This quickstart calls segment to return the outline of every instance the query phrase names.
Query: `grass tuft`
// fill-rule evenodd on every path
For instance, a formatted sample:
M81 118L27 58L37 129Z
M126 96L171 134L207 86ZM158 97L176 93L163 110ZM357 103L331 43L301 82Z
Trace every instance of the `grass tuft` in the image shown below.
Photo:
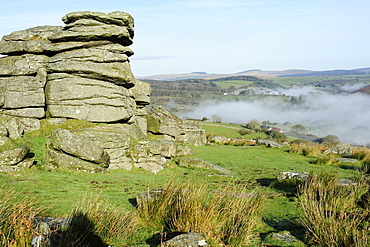
M196 232L204 235L209 242L215 245L238 246L250 243L255 233L255 228L259 221L259 216L263 207L263 196L255 194L246 196L234 196L227 192L227 188L217 193L210 193L205 186L196 187L191 181L187 182L180 186L175 187L173 180L165 186L158 195L146 200L142 200L138 207L138 214L144 222L166 233L181 232Z
M360 198L368 189L366 184L360 181L356 185L340 186L337 185L337 177L332 174L323 173L319 175L311 175L307 181L300 188L299 203L303 210L303 216L299 221L308 231L307 235L312 244L323 246L363 246L369 246L370 240L370 236L362 226L362 224L369 215L369 209L360 208L356 203Z
M23 247L30 246L32 239L37 233L33 226L35 218L42 210L36 206L36 203L34 199L28 198L19 199L21 193L18 193L13 190L6 188L0 188L0 219L1 217L0 226L0 246L17 247Z

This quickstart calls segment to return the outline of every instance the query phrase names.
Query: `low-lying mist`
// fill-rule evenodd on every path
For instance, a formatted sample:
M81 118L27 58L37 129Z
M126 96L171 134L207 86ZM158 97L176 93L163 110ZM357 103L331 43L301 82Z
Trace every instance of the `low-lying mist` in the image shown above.
M223 122L236 123L247 123L251 120L256 119L261 122L264 121L276 122L282 124L288 122L295 124L303 124L306 128L308 133L323 137L327 135L335 135L339 137L341 142L360 145L370 144L370 96L365 94L359 93L352 94L348 93L335 94L331 94L308 87L296 88L281 91L282 94L294 96L294 99L287 97L275 97L271 96L267 97L263 100L254 101L222 102L207 101L199 105L196 110L186 113L186 117L195 118L201 118L206 117L210 119L214 113L221 117ZM346 91L350 91L358 89L359 85L346 88L342 88Z

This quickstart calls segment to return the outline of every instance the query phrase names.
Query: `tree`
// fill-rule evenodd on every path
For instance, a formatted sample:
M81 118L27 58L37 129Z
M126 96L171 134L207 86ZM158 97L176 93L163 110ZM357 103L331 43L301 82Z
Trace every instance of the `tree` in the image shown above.
M298 132L298 133L302 133L306 132L306 129L303 125L299 124L295 124L297 125L293 125L291 128L292 130Z
M222 122L222 117L218 116L220 115L214 114L211 116L211 120L212 118L213 122L220 123Z
M259 131L261 127L261 125L259 121L255 119L252 120L248 123L247 123L246 127L253 130Z

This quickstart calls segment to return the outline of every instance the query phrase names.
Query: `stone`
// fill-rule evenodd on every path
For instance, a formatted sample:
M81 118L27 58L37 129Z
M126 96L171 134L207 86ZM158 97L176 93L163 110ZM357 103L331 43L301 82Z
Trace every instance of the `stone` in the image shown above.
M283 145L282 145L270 140L257 140L256 146L257 145L265 145L270 148L280 148L285 146Z
M96 164L86 161L77 158L66 154L58 152L49 148L48 147L46 151L46 155L47 165L49 166L56 167L64 169L69 169L81 171L91 173L101 173L107 171L104 168Z
M140 149L145 149L145 152L148 153L155 155L159 155L167 158L176 157L177 150L177 146L175 142L173 141L165 140L162 140L158 141L141 141L138 143L145 147ZM140 145L136 145L135 148L136 148Z
M48 122L49 123L53 125L61 125L67 122L68 119L66 118L51 118L47 120Z
M204 169L209 169L218 171L224 174L229 174L230 172L230 171L224 168L210 163L201 159L196 158L180 157L177 164L182 167L188 167Z
M329 150L324 151L324 154L334 153L335 154L339 154L346 157L350 157L352 153L352 148L350 144L342 143L338 143L333 146L334 147L327 149Z
M92 47L90 48L76 49L59 53L50 58L49 63L55 63L67 60L69 61L84 62L107 63L120 62L124 62L128 61L128 56L125 54L117 53L97 47Z
M176 154L177 157L186 156L190 156L194 155L193 148L192 150L191 146L185 145L177 145L177 149Z
M136 106L135 102L130 96L129 92L126 88L104 81L86 78L65 74L54 74L49 76L49 80L45 90L47 104L49 113L53 117L65 117L96 122L114 122L130 118L134 113Z
M3 108L8 109L12 109L32 107L45 107L45 96L44 92L43 85L37 78L29 76L18 76L16 77L0 77L0 83L5 90L0 93L2 93L3 103L1 104Z
M206 134L205 132L199 124L193 121L187 120L186 121L182 121L181 132L181 134L175 139L179 142L181 142L186 143L191 145L200 146L206 143Z
M15 165L21 162L29 152L30 150L29 146L27 145L23 145L19 147L14 149L1 152L0 153L0 165Z
M162 243L161 243L160 247L192 247L205 246L209 246L206 241L204 237L200 234L191 232L192 233L184 233Z
M54 149L62 151L70 155L75 156L83 160L90 161L94 163L99 164L104 167L109 167L109 161L110 157L103 149L96 145L91 141L87 139L74 134L67 130L59 128L53 131L51 135L51 139L52 145Z
M123 12L117 11L108 14L97 12L84 11L80 12L72 12L63 17L62 20L67 24L63 30L52 35L48 38L53 42L78 41L107 40L124 45L131 45L133 41L134 27L134 22L132 17L128 14Z
M23 127L19 124L19 120L17 118L13 118L8 116L4 116L4 114L0 119L1 122L6 128L8 130L9 138L14 140L22 137L24 131Z
M227 137L220 135L217 135L209 137L209 141L217 144L223 144L227 141Z
M135 80L133 75L131 71L131 65L127 62L118 62L102 63L87 61L82 62L78 61L65 59L65 60L53 62L47 64L47 73L68 73L82 77L111 82L115 84L120 85L127 88L132 88L135 84Z
M131 90L137 105L146 105L150 104L151 101L150 100L151 88L149 83L140 80L136 80L136 82L135 86L130 89Z
M22 167L14 166L4 165L0 165L0 171L1 173L5 173L16 172L24 170L24 168Z
M4 145L9 139L9 138L4 136L0 136L0 146Z
M164 169L167 162L166 158L158 156L145 156L141 157L133 157L134 165L135 168L141 168L147 171L149 171L155 174Z
M307 172L280 172L277 178L279 180L293 179L304 180L308 178L309 177L309 173Z
M43 53L46 47L50 46L50 42L48 38L54 33L62 31L62 27L54 26L39 26L20 31L13 32L9 35L4 36L0 42L0 53L9 55L16 54L21 54L30 53L34 54Z
M34 165L35 161L35 159L33 158L27 158L23 160L17 164L18 167L29 168L30 168Z
M44 108L38 107L40 108L24 108L8 110L3 110L3 114L5 114L13 116L31 118L36 118L40 119L44 117L45 116L45 112Z
M10 134L9 133L7 129L4 125L0 124L0 136L2 137L6 137Z

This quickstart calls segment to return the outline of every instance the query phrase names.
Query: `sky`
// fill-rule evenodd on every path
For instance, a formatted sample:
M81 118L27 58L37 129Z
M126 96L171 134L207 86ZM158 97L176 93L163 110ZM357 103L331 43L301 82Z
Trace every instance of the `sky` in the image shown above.
M136 54L131 59L131 66L135 76L145 76L163 74L198 72L217 73L235 73L252 69L272 70L301 69L315 70L352 69L370 67L370 0L200 0L106 0L102 1L70 0L19 0L15 1L0 1L0 37L21 30L42 25L64 25L60 19L67 13L77 11L95 11L108 13L118 10L131 14L135 20L135 36L132 48Z

